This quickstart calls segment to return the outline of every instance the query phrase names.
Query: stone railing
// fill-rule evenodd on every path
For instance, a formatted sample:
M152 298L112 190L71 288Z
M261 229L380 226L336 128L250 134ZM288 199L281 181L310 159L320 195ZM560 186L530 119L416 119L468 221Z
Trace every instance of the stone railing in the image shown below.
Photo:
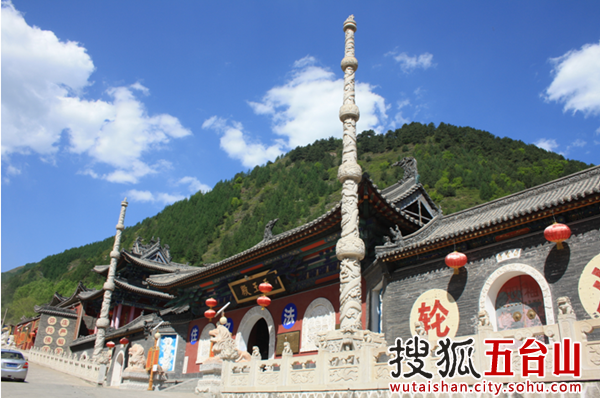
M359 384L362 389L379 389L388 388L390 367L387 363L387 356L382 355L381 349L370 347L363 347L355 351L346 351L335 353L320 351L314 355L295 357L290 355L274 360L258 360L254 358L249 362L232 363L224 361L222 374L223 386L223 392L232 392L241 393L251 391L269 392L316 391L328 391L336 387L346 390L349 384ZM382 361L378 364L378 357Z
M95 384L103 384L105 378L107 367L105 364L92 363L91 359L77 359L77 355L71 354L55 354L48 351L44 351L33 347L31 350L25 352L29 361L33 363L39 364L55 370L75 376Z
M453 341L461 341L472 338L475 350L472 357L474 368L486 379L504 383L528 380L535 381L588 381L597 380L600 373L600 341L588 341L587 336L595 330L600 330L600 319L577 321L573 313L559 314L557 324L502 331L494 331L490 325L480 325L476 335L455 337ZM426 379L418 377L393 379L390 373L396 369L388 364L388 360L395 355L388 352L386 347L370 347L364 346L357 350L333 353L323 350L313 355L294 357L290 355L270 360L258 360L254 358L249 362L224 362L222 374L222 392L227 397L233 397L241 394L278 392L282 393L303 392L368 391L389 390L389 382L399 382L426 381ZM553 376L552 367L554 355L552 343L563 341L566 337L581 344L581 378L574 379L570 376ZM530 337L536 337L545 342L548 349L545 359L545 377L541 379L531 375L526 378L521 377L521 357L518 352L518 348L525 339ZM484 354L491 349L491 345L483 343L485 339L506 339L515 339L515 346L512 350L512 368L514 376L486 378L483 373L491 369L491 357ZM437 341L426 336L420 336L430 342L431 353L425 360L425 369L434 375L432 381L440 380L436 363L442 358L435 356ZM473 384L479 380L469 376L452 378L452 382ZM411 369L404 361L402 370L403 374L410 373ZM505 369L500 357L499 370Z

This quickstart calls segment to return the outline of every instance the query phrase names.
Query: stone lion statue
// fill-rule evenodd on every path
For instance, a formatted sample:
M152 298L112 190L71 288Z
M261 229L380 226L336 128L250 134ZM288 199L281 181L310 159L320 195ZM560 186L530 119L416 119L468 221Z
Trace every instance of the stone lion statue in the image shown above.
M220 325L209 332L210 340L213 345L212 350L215 356L223 360L239 362L251 361L251 357L249 353L238 349L235 341L232 337L228 329L222 325Z
M557 302L558 306L559 314L563 315L570 314L574 314L574 311L569 297L568 296L558 297Z
M130 347L128 354L129 356L128 365L125 371L131 371L138 372L145 371L146 359L145 361L144 348L139 344L135 344Z
M490 326L491 326L491 323L488 314L486 310L480 310L478 314L478 320L479 326L485 327Z

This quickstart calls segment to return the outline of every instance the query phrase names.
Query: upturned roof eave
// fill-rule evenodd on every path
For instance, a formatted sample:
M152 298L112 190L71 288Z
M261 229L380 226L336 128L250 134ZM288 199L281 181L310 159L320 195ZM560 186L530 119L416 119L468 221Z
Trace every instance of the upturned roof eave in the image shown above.
M403 253L410 253L414 255L427 250L434 245L435 249L453 244L458 239L462 241L469 240L517 226L532 220L552 216L547 212L553 210L555 214L576 208L575 203L595 195L597 202L600 198L600 166L596 166L580 172L525 190L467 209L443 217L436 223L431 222L424 228L406 237L402 241L390 246L376 246L376 258L385 262ZM478 224L452 230L442 235L435 236L435 231L440 228L446 223L456 220L466 219L479 213L485 212L485 210L492 211L503 214L483 221ZM544 201L541 195L547 195L555 192L559 189L575 186L578 182L590 180L587 189L585 183L577 192L565 192L561 198L548 198ZM524 206L509 213L499 211L503 206L507 208L520 202L525 202L531 197L540 199L537 203L534 199L528 206ZM589 200L581 205L583 206L590 204ZM525 218L524 222L519 220Z

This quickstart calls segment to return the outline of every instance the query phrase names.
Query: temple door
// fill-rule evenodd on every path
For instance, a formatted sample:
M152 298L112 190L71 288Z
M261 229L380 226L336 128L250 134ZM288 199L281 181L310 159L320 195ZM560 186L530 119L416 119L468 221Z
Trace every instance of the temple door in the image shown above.
M530 275L519 275L511 279L504 284L498 293L495 304L497 325L497 330L501 330L514 329L544 325L546 324L544 304L542 293L538 283Z

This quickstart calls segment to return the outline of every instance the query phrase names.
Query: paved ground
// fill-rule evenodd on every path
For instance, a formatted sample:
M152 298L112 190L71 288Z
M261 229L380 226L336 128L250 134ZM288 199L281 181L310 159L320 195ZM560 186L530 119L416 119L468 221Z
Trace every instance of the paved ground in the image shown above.
M113 398L199 398L193 393L177 393L146 391L128 390L98 387L70 375L47 368L38 364L33 364L30 362L27 378L25 382L2 381L1 386L1 393L3 398L25 398L29 397L66 398L104 398L108 396Z

